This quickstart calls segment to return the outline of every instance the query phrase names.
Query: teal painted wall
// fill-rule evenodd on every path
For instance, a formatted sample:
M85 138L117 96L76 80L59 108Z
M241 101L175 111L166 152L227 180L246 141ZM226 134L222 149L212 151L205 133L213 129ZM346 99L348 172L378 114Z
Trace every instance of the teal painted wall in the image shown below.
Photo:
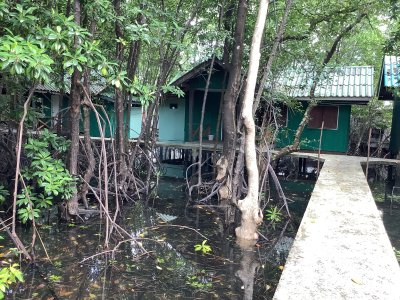
M161 105L159 109L159 120L158 124L159 134L159 141L184 141L185 135L185 99L173 97L174 98L167 98ZM170 105L177 105L176 109L171 109Z
M110 124L108 122L103 111L98 109L100 115L103 128L105 128L105 137L110 137L115 134L116 124L114 104L113 102L106 102L103 106L110 120ZM139 136L141 127L141 107L132 107L131 113L130 124L129 138L136 138ZM92 110L90 114L91 124L90 124L91 128L90 132L92 137L100 137L100 133L95 113ZM110 125L111 123L111 131L110 129ZM125 121L126 119L126 114L125 115Z
M140 134L141 129L142 109L141 107L133 107L131 108L130 123L130 127L129 138L134 139L132 138L137 138Z
M337 130L324 129L322 139L321 150L324 151L340 152L344 153L347 152L349 139L351 105L339 105L338 126ZM300 123L307 104L303 103L303 111L288 111L287 120L287 128L282 128L278 135L278 140L276 144L277 148L281 148L292 143L296 129ZM320 135L320 129L311 129L306 127L302 133L300 149L303 150L318 150Z

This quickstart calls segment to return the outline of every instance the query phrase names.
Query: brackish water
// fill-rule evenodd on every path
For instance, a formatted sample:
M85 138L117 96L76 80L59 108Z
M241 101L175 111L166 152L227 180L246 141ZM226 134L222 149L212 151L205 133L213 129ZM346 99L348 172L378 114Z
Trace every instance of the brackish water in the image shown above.
M103 251L103 223L98 218L92 218L86 222L73 225L61 224L55 222L39 227L40 237L45 243L48 259L38 237L35 248L37 266L22 266L26 283L17 285L6 297L10 299L242 299L253 295L253 299L271 299L280 277L285 260L312 191L315 182L308 180L281 181L289 203L293 217L288 225L283 220L273 227L259 228L263 235L267 237L268 241L261 239L253 251L243 251L235 244L234 237L225 232L220 220L220 215L210 208L188 206L182 181L163 179L160 185L157 199L147 207L140 203L123 206L124 226L139 243L132 241L122 242L113 255L95 255ZM204 239L195 230L207 237L207 243L212 249L211 253L205 254L194 251L194 245L203 243ZM27 245L31 234L29 229L20 228L19 234ZM165 222L165 216L176 219ZM143 247L149 254L140 254ZM280 231L285 227L285 233Z
M375 164L368 167L368 182L372 193L378 208L382 213L382 217L385 228L392 245L396 250L400 250L400 177L399 170L395 170L399 167L392 165L383 165ZM390 208L391 204L392 193L394 190L392 209ZM397 256L397 257L400 264L400 251ZM393 189L393 187L399 187L399 189Z

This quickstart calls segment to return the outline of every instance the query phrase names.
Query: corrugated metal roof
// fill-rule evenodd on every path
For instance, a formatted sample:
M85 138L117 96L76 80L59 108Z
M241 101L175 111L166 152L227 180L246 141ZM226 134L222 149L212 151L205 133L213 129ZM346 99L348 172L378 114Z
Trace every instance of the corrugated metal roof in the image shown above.
M384 57L383 68L383 83L385 87L396 87L400 86L400 73L399 75L400 67L400 57L398 56L386 56Z
M48 82L50 83L39 84L36 89L36 91L42 92L57 93L61 93L61 89L60 85L59 85L54 82ZM106 82L104 79L100 79L100 80L96 82L92 81L90 85L90 90L91 94L96 95L100 93L107 87ZM70 77L66 77L64 80L64 92L69 95L70 91L71 81Z
M315 91L315 96L317 99L330 100L343 100L356 101L360 100L364 101L374 96L373 80L374 72L374 68L370 66L350 66L344 67L327 68L322 74ZM297 67L283 73L279 80L279 89L290 97L301 99L306 99L310 97L310 92L315 72L309 71L304 67Z

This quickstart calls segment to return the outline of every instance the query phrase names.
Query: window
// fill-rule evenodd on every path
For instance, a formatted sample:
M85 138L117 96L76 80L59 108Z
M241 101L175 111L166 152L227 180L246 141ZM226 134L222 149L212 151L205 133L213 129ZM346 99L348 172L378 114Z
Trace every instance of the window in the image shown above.
M324 129L337 129L338 125L338 107L336 106L318 106L313 108L310 114L310 120L308 123L308 128L315 129L320 129L322 126L322 122L323 124Z

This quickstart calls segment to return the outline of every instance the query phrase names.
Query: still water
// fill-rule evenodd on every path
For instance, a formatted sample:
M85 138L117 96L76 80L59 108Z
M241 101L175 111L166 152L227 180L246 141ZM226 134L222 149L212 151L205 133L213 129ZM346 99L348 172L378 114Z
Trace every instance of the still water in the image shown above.
M35 252L37 259L37 266L22 266L26 283L17 285L6 297L10 299L256 299L271 299L280 277L285 260L312 191L315 182L311 180L281 180L282 186L289 200L289 205L294 218L287 224L284 219L273 227L261 227L260 232L269 240L261 239L253 251L243 251L235 244L234 237L226 232L220 220L220 215L210 207L188 206L182 181L164 179L160 185L157 199L148 206L138 203L124 206L121 219L132 236L138 238L138 242L129 241L120 244L117 250L107 255L96 255L104 250L102 237L103 223L95 217L84 223L69 225L52 222L39 228L40 237L44 242L50 260L46 258L46 253L39 240L36 243ZM206 245L210 246L212 251L206 254L195 251L195 245L199 245L205 240L204 235L207 239ZM20 229L19 234L25 241L29 241L30 229ZM147 249L148 254L142 255L141 248Z
M384 225L392 245L398 252L400 250L400 175L399 171L400 166L375 164L368 167L368 182L372 193L378 208L381 212ZM400 264L400 252L396 255Z

